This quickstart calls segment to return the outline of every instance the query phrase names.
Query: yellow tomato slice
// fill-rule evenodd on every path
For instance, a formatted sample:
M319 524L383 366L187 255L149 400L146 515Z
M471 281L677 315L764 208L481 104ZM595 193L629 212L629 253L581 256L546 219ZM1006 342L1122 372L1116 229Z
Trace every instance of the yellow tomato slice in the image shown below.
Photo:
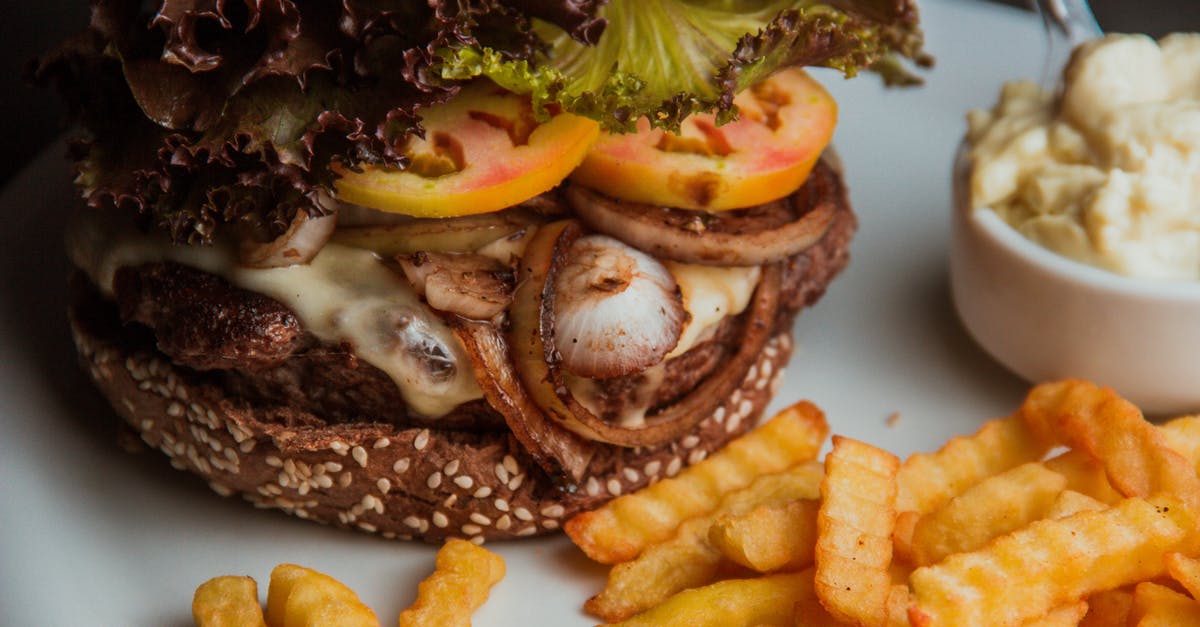
M786 196L801 186L833 134L837 116L836 103L821 85L800 69L787 69L739 94L734 101L742 112L738 121L717 127L712 115L693 115L685 121L678 136L650 127L643 118L637 133L603 136L595 143L571 179L619 199L675 208L717 211L753 206Z
M580 163L600 131L596 121L561 112L542 124L535 121L528 97L513 94L485 81L467 86L451 102L428 109L421 115L427 136L411 139L405 149L412 163L406 170L368 166L358 173L339 167L336 186L338 199L376 209L420 217L452 217L498 211L538 195L556 186Z

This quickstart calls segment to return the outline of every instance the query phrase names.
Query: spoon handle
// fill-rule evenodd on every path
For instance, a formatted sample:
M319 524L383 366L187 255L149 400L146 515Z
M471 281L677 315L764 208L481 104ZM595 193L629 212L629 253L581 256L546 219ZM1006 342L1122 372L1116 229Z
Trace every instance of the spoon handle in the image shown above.
M1067 61L1072 50L1084 41L1102 36L1103 33L1096 20L1087 0L1032 0L1034 6L1042 16L1047 34L1048 48L1042 83L1047 86L1054 84L1060 71Z

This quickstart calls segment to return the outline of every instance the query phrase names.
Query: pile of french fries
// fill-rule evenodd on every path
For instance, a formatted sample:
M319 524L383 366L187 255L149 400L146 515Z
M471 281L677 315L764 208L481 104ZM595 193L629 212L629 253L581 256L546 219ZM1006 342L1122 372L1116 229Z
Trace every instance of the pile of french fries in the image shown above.
M207 581L195 591L192 608L194 622L199 627L380 627L376 615L352 590L334 578L310 569L291 564L281 564L271 572L265 612L259 604L256 581L246 576L222 576ZM451 539L437 552L435 571L418 586L418 597L412 606L402 612L398 621L399 627L469 627L471 614L487 600L491 587L501 580L505 573L505 564L501 557L468 541Z
M936 452L900 459L869 444L835 436L823 463L815 461L829 431L822 413L810 403L799 403L683 473L568 521L566 532L590 558L613 566L603 591L585 603L585 610L608 622L624 625L750 626L765 625L1007 625L1200 625L1200 417L1181 418L1156 427L1117 393L1083 381L1069 380L1036 386L1013 415L988 422L974 435L954 438Z

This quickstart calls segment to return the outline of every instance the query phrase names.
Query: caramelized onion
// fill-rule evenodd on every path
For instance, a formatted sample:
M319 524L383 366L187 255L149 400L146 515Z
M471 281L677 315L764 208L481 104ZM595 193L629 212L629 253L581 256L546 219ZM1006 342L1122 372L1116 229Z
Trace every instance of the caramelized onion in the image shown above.
M431 307L439 311L452 313L474 320L491 320L505 311L510 303L513 278L511 267L490 257L468 253L443 253L422 251L408 255L399 255L396 259L408 280Z
M554 343L554 286L556 276L566 260L571 246L583 233L575 221L560 221L541 227L530 242L519 270L520 281L514 293L508 337L518 375L535 402L553 419L586 438L628 447L661 445L681 436L714 411L737 387L769 339L779 306L781 270L777 264L766 267L749 310L743 314L743 327L736 351L721 367L682 399L646 418L644 425L636 428L622 427L595 416L572 395L559 366L559 355Z
M822 160L817 163L805 184L789 197L747 209L712 213L659 207L617 200L576 184L568 185L565 194L575 213L588 227L621 240L656 257L691 263L727 266L755 266L779 261L802 252L818 242L833 222L840 197L846 193L831 165Z
M564 473L574 482L580 482L595 450L590 443L548 418L529 396L514 372L504 335L492 324L456 319L449 322L466 349L483 393L488 402L501 413L515 437L538 464L552 476L558 476Z
M600 235L587 235L575 241L569 251L569 256L551 288L556 296L553 314L555 341L564 368L576 375L591 378L608 378L636 374L661 361L678 343L688 315L683 308L681 294L673 276L661 262L611 237Z
M384 224L353 226L341 226L333 236L335 242L372 250L386 257L423 251L444 252L473 252L489 244L518 233L544 219L537 212L522 208L515 208L501 212L453 218L413 218L407 217Z
M301 211L296 214L285 233L273 240L264 243L248 238L243 240L239 250L239 260L244 265L255 268L275 268L308 263L324 246L334 232L337 221L336 214L313 217Z

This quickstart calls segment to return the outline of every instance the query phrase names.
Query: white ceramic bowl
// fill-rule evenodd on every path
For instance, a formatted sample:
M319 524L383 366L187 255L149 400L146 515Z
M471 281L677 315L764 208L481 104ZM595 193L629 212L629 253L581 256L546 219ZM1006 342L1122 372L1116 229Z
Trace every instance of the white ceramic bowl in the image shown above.
M1065 258L1026 239L990 210L972 208L966 200L964 170L957 171L949 274L955 308L971 336L1001 364L1032 383L1067 377L1084 378L1110 386L1150 414L1171 415L1200 412L1200 282L1166 282L1136 279L1117 275Z

